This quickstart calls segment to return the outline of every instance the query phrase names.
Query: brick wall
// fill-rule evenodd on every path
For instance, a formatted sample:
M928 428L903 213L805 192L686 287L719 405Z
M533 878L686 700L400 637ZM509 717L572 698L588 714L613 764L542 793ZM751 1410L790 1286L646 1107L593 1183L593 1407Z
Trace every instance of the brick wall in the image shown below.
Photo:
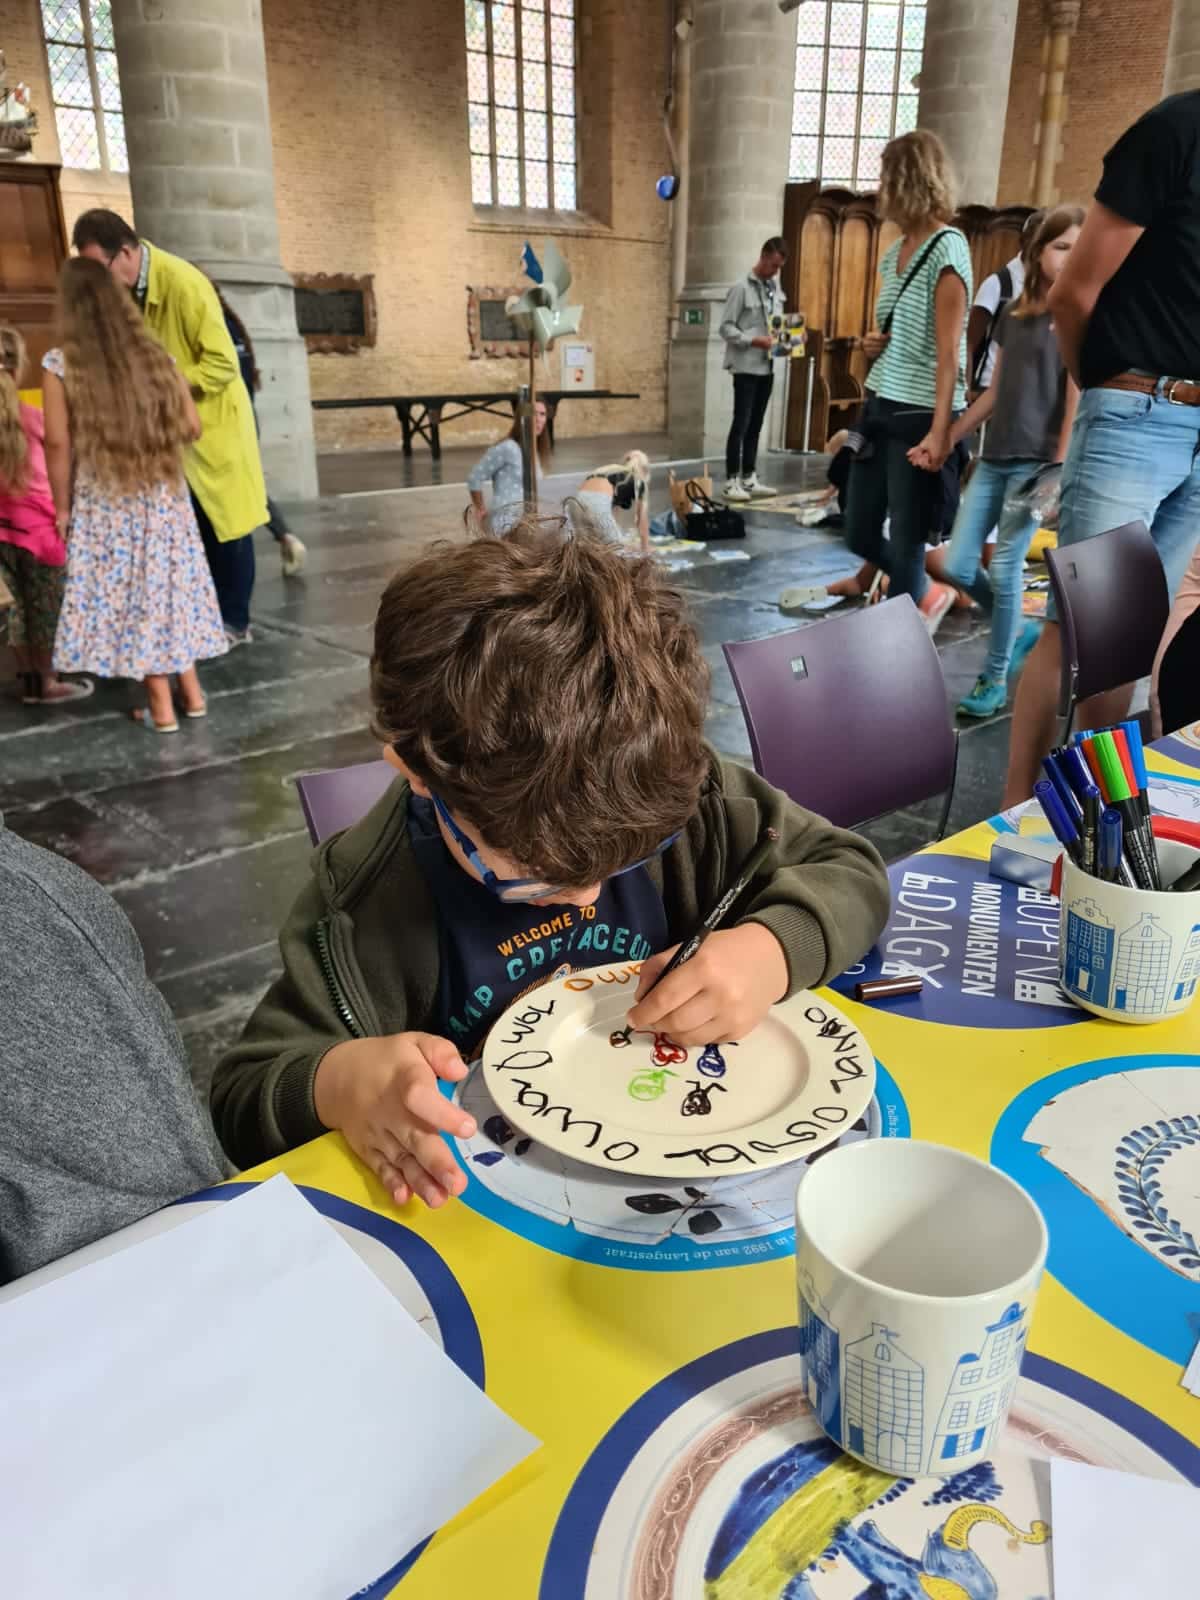
M466 324L467 286L519 283L518 261L523 239L554 235L575 273L574 292L586 308L581 335L596 344L596 386L641 392L641 402L563 406L562 434L664 428L670 274L669 211L652 189L667 160L661 124L666 48L662 5L579 0L582 198L595 222L583 228L542 215L500 224L472 207L467 150L466 69L462 6L455 0L390 0L263 0L283 263L292 271L373 272L379 311L379 346L352 356L312 356L310 366L314 399L435 388L504 389L520 381L524 363L509 359L471 360ZM318 413L318 447L397 443L398 427L390 412ZM457 422L445 437L456 442L497 437L499 418ZM558 388L557 355L538 382Z
M1072 43L1066 86L1068 102L1057 186L1062 200L1086 203L1094 193L1104 153L1126 127L1161 97L1172 6L1171 0L1084 0L1079 30ZM1044 7L1041 0L1020 0L999 195L999 204L1026 203L1030 198L1040 106Z

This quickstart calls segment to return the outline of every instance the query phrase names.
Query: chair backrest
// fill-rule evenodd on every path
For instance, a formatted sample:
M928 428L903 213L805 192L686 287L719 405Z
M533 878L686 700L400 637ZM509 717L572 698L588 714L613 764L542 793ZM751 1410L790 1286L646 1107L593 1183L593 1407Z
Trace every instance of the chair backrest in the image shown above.
M770 637L723 645L747 723L756 770L793 799L841 826L854 826L951 789L955 774L956 744L940 662L926 625L908 596Z
M354 824L368 812L397 776L396 770L386 761L381 760L338 769L305 774L297 777L296 784L304 817L314 844Z
M1063 710L1067 710L1072 694L1079 700L1135 681L1149 674L1167 621L1170 600L1164 568L1147 526L1138 520L1084 542L1045 552L1061 630L1063 670Z

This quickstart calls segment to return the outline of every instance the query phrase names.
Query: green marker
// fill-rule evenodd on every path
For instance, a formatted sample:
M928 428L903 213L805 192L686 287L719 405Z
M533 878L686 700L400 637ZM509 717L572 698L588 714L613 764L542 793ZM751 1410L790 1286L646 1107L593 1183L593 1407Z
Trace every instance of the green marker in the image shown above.
M1124 827L1124 850L1138 888L1153 891L1155 880L1141 826L1140 813L1111 732L1105 731L1095 735L1095 746L1111 804L1121 813Z

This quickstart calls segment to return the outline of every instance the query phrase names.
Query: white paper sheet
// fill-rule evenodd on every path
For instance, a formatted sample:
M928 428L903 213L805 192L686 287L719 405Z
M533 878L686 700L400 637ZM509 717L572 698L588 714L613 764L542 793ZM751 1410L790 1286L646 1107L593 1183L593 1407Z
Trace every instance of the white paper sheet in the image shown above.
M1194 1600L1197 1593L1195 1530L1200 1511L1200 1489L1057 1459L1051 1463L1051 1510L1054 1600L1133 1600Z
M342 1600L371 1583L527 1455L538 1443L494 1406L419 1328L346 1243L282 1176L203 1216L0 1306L0 1595L18 1600L142 1600Z

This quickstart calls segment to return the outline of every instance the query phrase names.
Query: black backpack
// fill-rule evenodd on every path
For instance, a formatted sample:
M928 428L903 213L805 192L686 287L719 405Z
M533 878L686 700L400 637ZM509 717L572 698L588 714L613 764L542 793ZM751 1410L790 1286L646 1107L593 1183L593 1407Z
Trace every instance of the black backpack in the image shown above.
M1014 297L1015 288L1010 268L1006 265L999 269L997 275L1000 281L1001 298L991 319L971 376L971 389L977 391L981 386L981 375L985 371L994 340L995 331L1002 313Z

